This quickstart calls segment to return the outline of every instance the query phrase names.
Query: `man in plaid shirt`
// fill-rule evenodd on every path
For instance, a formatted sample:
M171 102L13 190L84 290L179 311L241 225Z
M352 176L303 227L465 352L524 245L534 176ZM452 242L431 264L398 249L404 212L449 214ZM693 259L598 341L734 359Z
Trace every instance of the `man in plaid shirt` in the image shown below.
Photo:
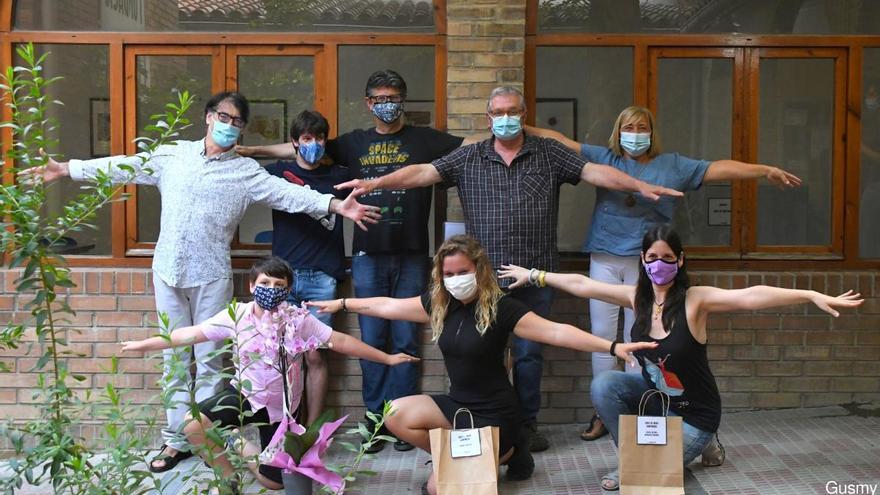
M422 187L441 182L449 186L457 186L464 214L467 232L483 245L496 268L505 263L551 271L559 270L559 256L556 244L559 188L564 183L575 185L582 180L598 187L638 193L655 201L662 195L681 196L680 192L643 182L606 165L593 164L554 140L527 135L522 131L522 121L526 112L524 96L517 88L500 86L491 92L487 107L487 118L494 137L459 149L429 164L411 165L391 174L371 180L355 180L340 184L336 188L354 188L357 195L365 194L375 189L404 189ZM537 431L536 419L541 403L540 386L543 364L542 345L513 336L514 382L522 409L522 416L529 430L532 451L546 450L550 444ZM541 317L548 317L552 300L552 289L531 286L511 290L510 295L522 301ZM505 290L510 280L501 280Z

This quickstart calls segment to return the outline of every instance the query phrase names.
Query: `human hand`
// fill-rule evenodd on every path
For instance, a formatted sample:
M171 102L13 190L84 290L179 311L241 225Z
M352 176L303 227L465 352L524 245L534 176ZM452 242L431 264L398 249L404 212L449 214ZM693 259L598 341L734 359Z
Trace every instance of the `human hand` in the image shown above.
M39 149L40 156L46 160L45 165L32 167L20 171L17 175L19 181L25 184L34 184L39 178L45 183L51 182L65 176L69 176L69 171L68 162L59 162L55 160L50 156L46 154L44 150Z
M839 317L839 312L833 308L852 308L860 306L864 301L860 293L855 293L850 290L836 297L817 292L813 295L813 303L819 308L835 317Z
M368 230L364 223L377 224L381 216L379 207L370 205L363 205L356 200L357 195L354 190L347 198L338 204L335 212L354 221L356 225L364 231Z
M661 186L645 183L643 183L639 189L638 193L644 197L653 201L658 201L661 196L682 197L683 193L679 191Z
M318 308L318 313L328 314L332 314L337 312L342 309L342 299L337 299L333 300L311 301L304 302L307 307L314 307Z
M142 341L127 341L121 342L122 346L120 350L122 352L141 352L145 350L143 346L146 341L140 340Z
M511 278L515 280L509 286L509 288L515 288L529 285L529 278L530 270L513 264L509 265L501 265L501 269L496 270L499 278Z
M389 355L387 356L385 364L389 366L395 366L400 364L409 363L414 363L420 361L420 359L416 357L403 353L397 353L399 354Z
M378 184L375 179L368 180L364 179L354 179L349 181L335 185L334 188L338 190L349 189L353 189L352 194L356 197L362 196L371 192L377 188Z
M618 343L615 347L615 355L626 363L629 367L635 367L638 363L632 353L636 351L652 349L656 348L659 344L655 342L637 342L633 343Z
M246 157L252 157L257 155L257 147L240 145L235 145L234 148L235 152L240 155Z
M765 178L771 183L781 188L790 187L799 187L802 183L800 178L791 173L776 167L769 166Z

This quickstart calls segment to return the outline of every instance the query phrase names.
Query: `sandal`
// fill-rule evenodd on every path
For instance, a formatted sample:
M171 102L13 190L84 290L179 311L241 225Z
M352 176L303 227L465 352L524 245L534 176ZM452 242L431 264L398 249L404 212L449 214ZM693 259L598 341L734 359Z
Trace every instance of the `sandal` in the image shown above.
M608 473L601 478L601 488L606 491L619 491L619 470L617 469L613 471Z
M589 423L586 429L581 432L580 436L581 440L590 441L596 440L608 434L608 431L604 424L598 416L594 414Z
M193 453L190 451L179 451L172 456L163 453L168 448L167 444L163 444L159 451L159 454L152 458L148 464L148 470L153 473L161 473L173 469L181 461L192 457ZM164 466L155 466L154 463L158 461L164 461Z
M710 441L704 448L701 455L701 464L705 467L714 467L721 466L724 462L726 458L726 452L716 432L715 438Z

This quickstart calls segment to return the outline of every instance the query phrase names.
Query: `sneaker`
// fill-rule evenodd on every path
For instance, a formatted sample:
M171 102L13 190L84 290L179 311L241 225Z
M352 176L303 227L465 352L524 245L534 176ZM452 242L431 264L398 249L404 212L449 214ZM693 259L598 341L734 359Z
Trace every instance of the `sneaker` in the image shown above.
M398 439L393 445L394 450L401 452L409 451L414 449L414 445L402 440Z
M529 446L529 450L532 452L539 452L547 450L549 447L549 442L538 430L537 424L534 422L530 422L525 425L528 434Z

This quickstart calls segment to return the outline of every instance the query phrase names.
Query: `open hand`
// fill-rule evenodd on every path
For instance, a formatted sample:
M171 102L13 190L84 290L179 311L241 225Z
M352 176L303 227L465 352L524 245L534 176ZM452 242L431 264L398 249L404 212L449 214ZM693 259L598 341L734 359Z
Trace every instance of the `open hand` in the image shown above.
M353 189L352 194L356 197L362 196L371 192L376 189L377 185L376 180L354 179L349 181L335 185L334 188L338 190L349 189Z
M395 366L400 364L409 363L414 363L420 361L420 359L416 357L403 353L397 353L399 354L389 355L385 364L391 366Z
M636 351L651 349L656 348L659 344L655 342L638 342L634 343L620 343L615 346L615 355L626 363L629 367L635 367L638 363L632 353Z
M46 154L44 150L40 148L39 152L42 157L46 160L45 165L32 167L20 171L17 175L19 181L26 184L34 184L38 179L42 179L46 183L51 182L65 176L69 176L68 162L59 162L55 160L50 156Z
M499 278L511 278L515 280L509 286L509 288L515 288L529 285L529 269L510 264L512 265L501 265L501 269L496 270Z
M813 301L816 306L835 317L839 317L839 312L833 308L853 308L862 304L864 300L859 293L855 293L850 290L836 297L816 292Z
M342 299L337 299L335 300L311 301L305 302L306 307L314 307L318 308L318 313L327 314L332 314L337 312L342 309Z
M370 205L364 205L360 203L356 199L358 195L354 191L340 203L336 212L341 215L354 221L358 227L365 231L368 229L363 222L374 224L378 223L381 216L379 207Z
M124 341L120 350L122 352L127 352L131 351L134 352L143 351L142 345L143 341Z
M679 191L661 186L652 184L645 183L640 188L638 192L640 194L644 197L653 201L658 201L661 196L682 197L683 193Z
M800 178L791 173L776 167L770 166L765 178L771 183L781 188L790 187L799 187L802 183Z

